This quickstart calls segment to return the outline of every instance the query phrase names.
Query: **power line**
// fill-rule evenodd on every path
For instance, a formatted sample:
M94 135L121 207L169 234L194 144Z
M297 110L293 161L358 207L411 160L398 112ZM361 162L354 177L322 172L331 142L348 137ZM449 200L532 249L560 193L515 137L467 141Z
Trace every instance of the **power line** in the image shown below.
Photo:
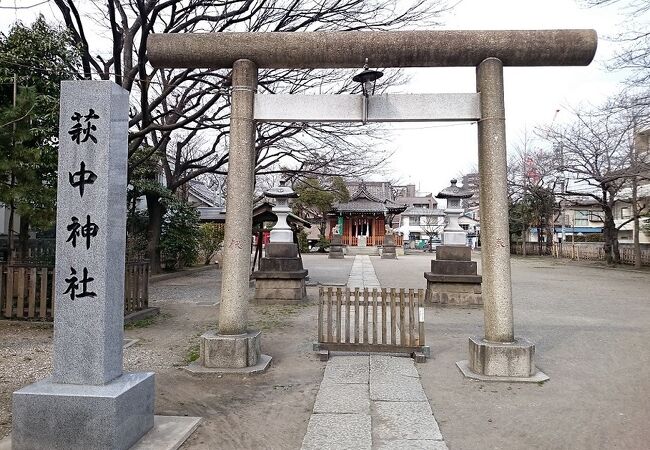
M0 6L0 9L4 9L23 10L30 9L50 2L50 0L45 0L38 3L26 6Z

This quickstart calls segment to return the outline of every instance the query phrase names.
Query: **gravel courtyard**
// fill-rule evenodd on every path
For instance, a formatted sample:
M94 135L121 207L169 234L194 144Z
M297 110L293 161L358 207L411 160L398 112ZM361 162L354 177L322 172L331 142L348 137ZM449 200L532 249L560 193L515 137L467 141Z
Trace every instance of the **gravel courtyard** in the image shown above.
M512 259L516 334L530 339L537 344L537 364L551 379L542 385L478 382L463 378L454 363L467 357L467 337L482 334L483 318L481 309L427 307L426 341L431 347L432 358L417 367L424 389L449 449L560 449L646 449L650 440L650 379L647 375L650 362L650 273L577 265L544 258ZM182 449L300 449L325 366L310 350L316 334L316 297L318 285L343 285L352 265L352 257L339 261L312 254L304 256L304 264L310 271L310 303L303 306L254 306L250 313L251 327L263 330L263 351L274 358L269 372L244 378L190 375L181 368L194 356L200 334L215 327L218 310L220 274L216 269L154 283L151 287L151 303L162 308L160 317L127 328L125 336L139 341L125 350L125 371L156 371L156 414L202 416L204 420ZM52 330L48 325L0 321L0 435L10 433L11 392L50 373ZM406 255L396 261L370 258L382 287L425 288L423 272L428 269L431 254Z

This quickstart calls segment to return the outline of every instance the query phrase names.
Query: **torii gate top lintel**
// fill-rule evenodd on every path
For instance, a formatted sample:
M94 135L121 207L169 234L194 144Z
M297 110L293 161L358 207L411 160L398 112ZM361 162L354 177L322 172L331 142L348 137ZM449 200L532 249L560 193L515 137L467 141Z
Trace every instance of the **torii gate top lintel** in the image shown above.
M597 46L597 32L590 29L567 29L563 30L458 30L402 31L308 32L240 32L153 34L149 37L148 54L151 64L158 68L230 68L239 59L251 60L260 68L359 68L368 57L373 67L427 67L476 66L489 57L499 58L505 66L587 66L594 57Z

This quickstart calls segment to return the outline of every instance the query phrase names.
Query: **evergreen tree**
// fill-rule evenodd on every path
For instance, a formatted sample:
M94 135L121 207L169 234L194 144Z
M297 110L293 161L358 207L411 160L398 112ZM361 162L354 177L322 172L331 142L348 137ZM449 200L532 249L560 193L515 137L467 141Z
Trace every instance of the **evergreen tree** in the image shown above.
M65 31L47 24L42 15L29 28L19 22L13 25L8 34L0 34L0 147L0 202L8 206L11 217L16 213L21 216L20 236L22 252L24 256L30 227L43 230L52 226L55 216L57 154L58 144L58 119L60 82L75 77L75 67L79 58L79 53Z

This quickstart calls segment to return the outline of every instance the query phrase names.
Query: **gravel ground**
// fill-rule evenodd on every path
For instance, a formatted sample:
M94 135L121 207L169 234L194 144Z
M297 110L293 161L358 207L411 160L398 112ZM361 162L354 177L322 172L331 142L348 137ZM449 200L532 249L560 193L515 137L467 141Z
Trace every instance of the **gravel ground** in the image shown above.
M608 449L613 448L646 449L650 438L650 405L650 380L646 375L650 359L645 349L650 338L650 273L575 265L546 258L514 258L512 264L516 334L530 338L537 345L536 362L552 379L542 385L474 382L462 377L454 362L467 358L467 338L482 333L484 311L477 309L427 307L427 340L433 356L426 364L417 365L423 385L446 442L452 450L493 448L506 449ZM310 348L316 333L316 287L308 288L311 302L304 306L255 306L250 309L251 328L263 330L262 350L274 358L268 373L250 377L196 377L181 369L195 350L200 334L215 327L219 307L206 304L218 302L218 270L157 282L151 286L151 303L161 308L161 317L126 329L126 337L140 340L125 350L125 371L156 371L156 414L202 416L204 420L182 449L299 449L326 363L320 363ZM0 321L0 436L10 432L10 393L51 373L52 327L34 324ZM431 259L426 256L407 256L395 261L371 258L382 285L417 287ZM317 254L304 259L315 284L346 279L352 259L328 260Z

